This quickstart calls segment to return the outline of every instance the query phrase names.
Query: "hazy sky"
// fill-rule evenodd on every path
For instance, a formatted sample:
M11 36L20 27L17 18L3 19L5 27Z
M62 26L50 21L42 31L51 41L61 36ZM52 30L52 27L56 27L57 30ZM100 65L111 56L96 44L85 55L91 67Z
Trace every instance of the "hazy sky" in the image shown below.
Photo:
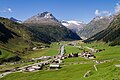
M120 0L0 0L0 16L10 18L10 17L14 17L18 19L23 21L32 16L42 12L47 11L51 12L57 19L62 20L78 20L86 22L88 22L94 17L97 15L110 15L120 10L120 5L118 4Z

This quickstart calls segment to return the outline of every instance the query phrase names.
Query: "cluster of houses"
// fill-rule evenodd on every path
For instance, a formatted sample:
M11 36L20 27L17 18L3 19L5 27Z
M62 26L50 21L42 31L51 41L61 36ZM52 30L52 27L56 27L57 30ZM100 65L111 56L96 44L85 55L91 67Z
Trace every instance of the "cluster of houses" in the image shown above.
M93 59L97 57L92 53L87 51L82 53L81 52L81 57L92 59Z
M16 71L22 71L29 72L41 70L46 66L46 68L51 70L52 69L57 69L61 68L60 65L61 64L63 59L64 59L63 56L59 55L55 55L57 56L43 56L39 58L33 58L32 61L38 61L36 60L40 61L38 60L42 61L40 62L29 65L19 68L16 69Z
M70 58L78 57L82 57L90 59L93 59L97 57L92 53L90 52L85 51L87 52L79 53L71 53L63 56L63 59Z
M82 57L92 59L97 58L93 55L95 54L91 54L93 53L87 51L82 53L76 53L64 54L64 49L65 48L61 47L63 50L60 51L62 52L58 55L54 56L43 56L39 58L32 58L32 61L39 61L40 59L40 62L26 66L19 68L17 68L17 70L22 71L26 71L30 72L33 71L42 70L44 66L48 65L47 66L47 69L54 70L52 69L56 70L62 67L60 66L62 62L62 60L63 60L67 58Z
M48 65L47 66L47 69L54 70L52 69L57 70L62 67L60 66L62 62L62 60L66 59L67 58L78 57L78 56L77 52L76 54L71 53L71 54L66 55L62 55L50 56L52 57L48 56L45 56L38 58L32 60L43 60L43 61L33 64L26 66L22 67L16 70L23 71L32 72L33 71L42 70L44 66Z
M32 72L33 71L42 70L44 66L49 64L50 60L46 60L48 61L44 61L37 63L29 65L19 68L17 69L20 71Z

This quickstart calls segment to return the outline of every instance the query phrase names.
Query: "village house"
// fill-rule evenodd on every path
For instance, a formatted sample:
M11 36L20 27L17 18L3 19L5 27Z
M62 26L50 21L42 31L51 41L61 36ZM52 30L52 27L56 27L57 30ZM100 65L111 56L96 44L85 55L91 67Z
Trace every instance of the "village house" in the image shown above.
M61 64L50 64L49 68L51 69L49 70L53 70L53 69L57 70L61 68L60 65Z
M68 53L68 58L77 57L79 57L78 53L70 53L69 55Z

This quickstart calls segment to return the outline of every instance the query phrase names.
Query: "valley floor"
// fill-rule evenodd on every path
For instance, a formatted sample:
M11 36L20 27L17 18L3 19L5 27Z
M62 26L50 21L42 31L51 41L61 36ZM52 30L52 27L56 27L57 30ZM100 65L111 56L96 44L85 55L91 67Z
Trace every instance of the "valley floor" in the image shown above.
M90 59L79 57L74 58L70 58L64 59L62 64L61 65L62 68L57 70L50 70L46 68L45 68L42 70L35 72L15 72L5 76L2 78L0 80L120 80L120 46L107 46L109 45L101 42L96 42L88 44L83 43L80 41L76 41L71 43L76 43L75 46L67 45L68 44L72 42L65 42L55 43L51 44L51 47L49 48L37 51L34 52L36 53L25 55L23 58L25 59L29 57L30 58L34 58L42 56L50 56L57 55L59 52L59 44L64 44L65 46L66 54L73 53L80 53L84 51L95 51L92 49L103 49L105 50L94 54L97 57L94 59ZM0 73L4 72L6 70L12 69L16 67L21 67L27 65L35 63L33 62L27 62L25 63L15 64L11 64L0 66ZM81 48L78 47L81 46Z

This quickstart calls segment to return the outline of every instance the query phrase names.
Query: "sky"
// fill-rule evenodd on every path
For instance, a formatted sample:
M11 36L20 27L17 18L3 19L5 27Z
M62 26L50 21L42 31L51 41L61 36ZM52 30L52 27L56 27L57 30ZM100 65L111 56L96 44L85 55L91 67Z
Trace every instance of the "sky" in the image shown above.
M0 16L8 18L13 17L19 20L21 20L23 21L30 17L39 13L45 12L46 11L50 12L59 20L72 20L85 21L83 22L87 23L91 20L96 16L110 15L115 13L119 11L120 11L120 0L0 0Z

